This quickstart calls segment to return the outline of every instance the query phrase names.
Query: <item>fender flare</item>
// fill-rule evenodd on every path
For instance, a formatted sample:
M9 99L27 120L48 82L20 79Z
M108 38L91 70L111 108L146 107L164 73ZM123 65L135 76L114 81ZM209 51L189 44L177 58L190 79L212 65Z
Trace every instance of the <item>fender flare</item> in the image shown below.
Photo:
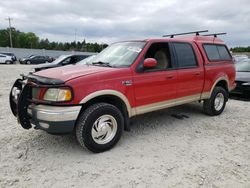
M92 99L94 99L94 98L106 95L112 95L117 97L123 101L126 106L129 117L133 116L136 113L132 112L135 110L132 109L128 99L127 98L124 94L118 91L114 90L99 90L101 91L97 91L90 94L86 96L81 100L79 104L83 104L86 103Z
M214 82L214 83L210 91L210 97L216 85L221 81L225 81L227 86L228 91L229 89L229 81L227 77L226 76L220 77Z
M229 89L229 81L227 77L228 76L220 76L220 77L216 79L210 90L211 91L203 92L201 95L201 99L208 99L210 98L213 91L216 85L221 81L225 81L227 85L228 91Z

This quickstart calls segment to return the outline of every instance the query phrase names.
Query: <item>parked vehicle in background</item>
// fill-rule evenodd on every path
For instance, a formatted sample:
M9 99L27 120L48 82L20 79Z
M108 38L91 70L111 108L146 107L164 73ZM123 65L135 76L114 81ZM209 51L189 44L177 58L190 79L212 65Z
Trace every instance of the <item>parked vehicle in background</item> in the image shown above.
M235 80L236 84L236 88L230 92L234 95L239 95L245 98L250 98L250 60L246 61L245 59L245 61L237 63L235 66L236 66L236 78Z
M111 45L97 55L87 64L61 67L35 72L16 80L10 92L10 105L12 112L18 119L23 128L30 129L33 125L36 129L40 129L52 134L75 133L79 144L94 152L102 152L110 149L118 142L124 130L129 130L129 121L131 117L142 114L195 101L203 101L203 109L206 114L214 116L222 113L228 100L228 94L235 86L235 67L227 47L223 41L215 37L199 35L200 31L196 31L196 36L181 37L161 38L118 42Z
M21 59L20 60L20 64L35 64L48 63L53 61L53 59L52 58L48 56L32 55L31 56Z
M28 59L32 57L32 56L36 56L34 55L32 55L32 54L28 56L23 58L19 58L19 63L22 64L22 62L26 59Z
M58 67L67 65L72 64L74 64L88 57L89 57L89 55L75 54L73 55L64 55L60 56L55 60L51 63L48 64L48 63L41 64L35 67L34 68L35 73L37 71L38 71L50 68Z
M0 52L0 54L5 54L3 55L11 56L12 62L14 63L17 59L14 53L10 52Z
M0 54L0 63L3 64L13 64L13 62L12 57L4 54Z
M78 62L77 64L85 64L89 63L93 60L96 55L92 55Z
M250 60L248 56L243 54L241 55L233 55L233 59L235 63L237 63Z

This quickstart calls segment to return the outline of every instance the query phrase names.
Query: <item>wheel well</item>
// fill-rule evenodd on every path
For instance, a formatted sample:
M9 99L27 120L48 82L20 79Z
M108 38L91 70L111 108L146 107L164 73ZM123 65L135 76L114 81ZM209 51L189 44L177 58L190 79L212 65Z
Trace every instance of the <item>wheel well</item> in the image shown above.
M123 100L116 96L112 95L101 95L103 96L99 96L92 99L82 105L81 111L79 115L86 109L90 106L95 103L98 103L103 102L111 104L115 106L120 110L124 117L124 128L125 130L129 130L129 117L126 105L123 101Z
M228 92L228 85L226 81L225 80L221 80L215 85L218 86L219 86L223 88Z

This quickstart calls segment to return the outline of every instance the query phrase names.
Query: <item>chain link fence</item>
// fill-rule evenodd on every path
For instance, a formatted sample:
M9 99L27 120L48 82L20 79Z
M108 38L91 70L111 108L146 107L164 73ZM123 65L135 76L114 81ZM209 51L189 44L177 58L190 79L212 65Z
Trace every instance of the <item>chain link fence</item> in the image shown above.
M61 55L75 54L92 55L97 53L88 52L70 51L64 51L52 50L38 49L34 49L18 48L0 47L0 53L3 52L10 52L15 54L18 61L21 57L22 58L32 55L36 55L49 56L55 58L56 58Z

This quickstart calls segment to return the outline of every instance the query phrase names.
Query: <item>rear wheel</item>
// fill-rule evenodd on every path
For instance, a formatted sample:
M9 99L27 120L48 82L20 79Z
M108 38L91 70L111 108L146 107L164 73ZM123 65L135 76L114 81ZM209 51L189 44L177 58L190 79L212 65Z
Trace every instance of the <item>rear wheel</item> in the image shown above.
M8 64L12 64L12 61L7 61L4 63Z
M207 114L212 116L221 114L223 111L225 107L226 103L228 100L228 95L227 91L223 88L219 86L216 86L213 91L210 98L206 100L204 100L203 107L204 112Z
M106 103L96 103L89 107L84 111L80 115L76 125L76 135L77 139L81 146L85 146L91 151L96 153L105 151L111 149L119 140L121 136L123 130L124 124L124 119L120 110L116 107L110 104Z

